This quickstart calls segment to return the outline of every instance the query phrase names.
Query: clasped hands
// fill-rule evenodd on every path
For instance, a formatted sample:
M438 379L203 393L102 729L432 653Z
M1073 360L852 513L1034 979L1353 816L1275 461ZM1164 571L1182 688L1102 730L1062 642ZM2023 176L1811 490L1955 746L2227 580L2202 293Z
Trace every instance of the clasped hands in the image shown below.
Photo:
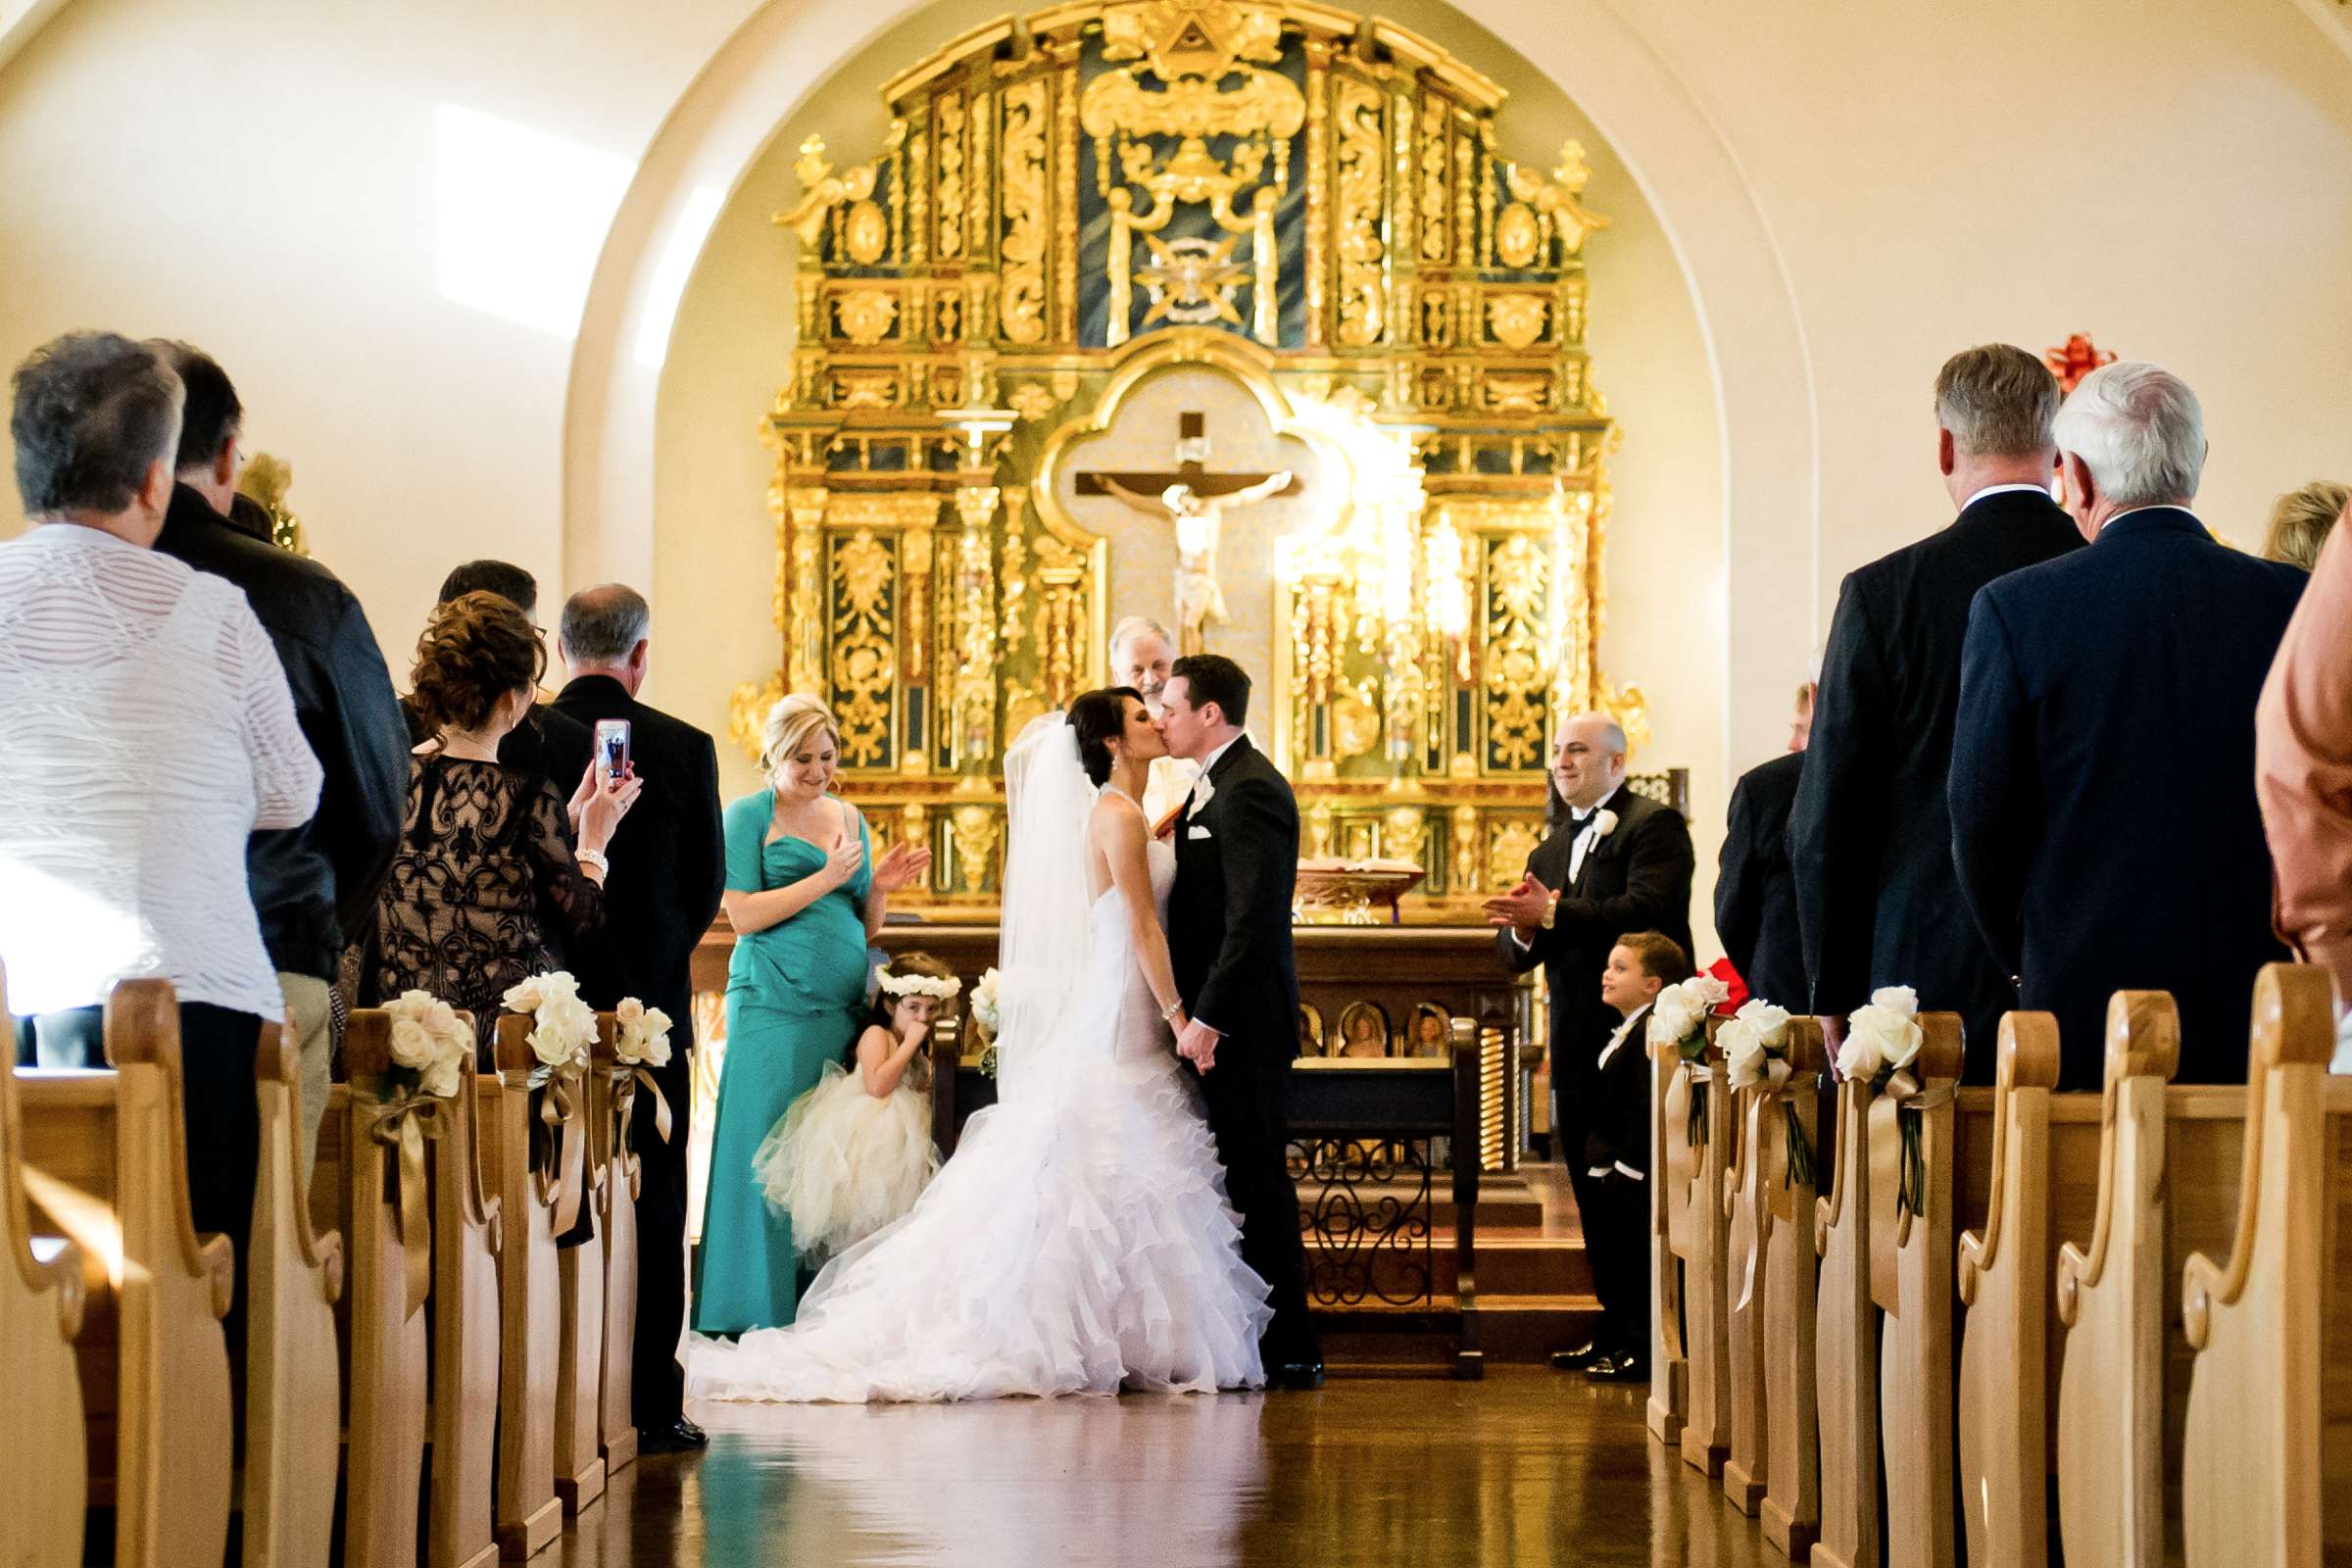
M1541 927L1544 915L1552 901L1553 891L1527 872L1516 886L1507 892L1486 901L1483 909L1491 926L1511 927L1531 932Z
M1178 1032L1176 1044L1177 1054L1204 1074L1213 1068L1216 1048L1221 1039L1220 1032L1197 1019L1187 1019Z

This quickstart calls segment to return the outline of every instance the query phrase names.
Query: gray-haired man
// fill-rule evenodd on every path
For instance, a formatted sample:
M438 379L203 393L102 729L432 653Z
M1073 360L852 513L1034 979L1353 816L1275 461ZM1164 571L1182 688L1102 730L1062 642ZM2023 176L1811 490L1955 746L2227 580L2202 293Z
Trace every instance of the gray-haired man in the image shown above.
M637 1205L639 1283L634 1348L633 1411L644 1452L703 1446L703 1431L683 1418L683 1376L676 1359L685 1307L686 1137L693 1039L691 956L717 913L723 880L723 841L712 737L637 700L650 662L651 617L646 599L624 584L606 584L573 594L563 609L558 641L571 678L555 700L555 709L588 728L626 722L630 764L647 787L612 844L603 927L576 947L583 999L602 1010L632 995L672 1019L672 1059L653 1072L677 1123L667 1143L657 1134L652 1097L640 1095L633 1133L643 1171Z

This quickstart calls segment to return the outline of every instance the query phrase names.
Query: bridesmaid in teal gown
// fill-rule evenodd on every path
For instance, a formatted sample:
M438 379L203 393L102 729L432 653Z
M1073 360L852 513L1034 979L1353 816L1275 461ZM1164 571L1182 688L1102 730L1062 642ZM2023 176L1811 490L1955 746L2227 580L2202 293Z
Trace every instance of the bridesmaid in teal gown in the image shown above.
M916 882L929 867L929 852L899 846L869 864L870 839L857 810L828 793L837 763L839 730L817 699L794 694L778 703L766 721L763 759L770 787L734 801L725 810L725 907L736 933L726 991L727 1038L693 1294L696 1332L729 1336L793 1322L798 1298L798 1262L788 1217L767 1202L753 1174L754 1153L794 1099L816 1084L824 1063L843 1059L862 1020L868 975L867 945L883 922L889 893Z

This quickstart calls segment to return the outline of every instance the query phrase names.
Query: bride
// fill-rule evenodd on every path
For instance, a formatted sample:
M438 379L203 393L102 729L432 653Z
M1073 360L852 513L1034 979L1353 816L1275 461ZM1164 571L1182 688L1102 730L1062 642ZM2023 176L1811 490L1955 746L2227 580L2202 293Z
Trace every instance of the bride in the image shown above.
M1011 837L1004 884L999 1103L972 1116L952 1158L908 1214L824 1266L790 1328L755 1330L732 1344L694 1338L687 1355L689 1396L725 1400L931 1400L1144 1389L1200 1392L1262 1385L1258 1341L1270 1316L1267 1286L1240 1260L1240 1232L1193 1077L1173 1054L1183 1019L1162 923L1175 856L1152 837L1140 802L1151 760L1166 754L1156 722L1132 688L1084 693L1067 711L1032 722L1004 760Z

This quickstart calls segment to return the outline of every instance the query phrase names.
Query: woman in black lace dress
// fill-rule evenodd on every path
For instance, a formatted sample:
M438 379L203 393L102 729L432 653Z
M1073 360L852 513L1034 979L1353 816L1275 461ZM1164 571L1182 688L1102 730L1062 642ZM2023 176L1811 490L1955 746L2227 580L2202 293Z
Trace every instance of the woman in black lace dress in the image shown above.
M544 777L498 763L498 743L528 711L547 656L539 633L510 601L475 591L438 607L417 647L412 700L429 731L414 757L402 839L379 904L360 987L363 1002L372 1004L417 988L474 1015L485 1068L504 991L528 976L554 966L546 938L552 928L574 940L602 923L606 844L643 786L633 775L603 779L593 761L567 806Z

